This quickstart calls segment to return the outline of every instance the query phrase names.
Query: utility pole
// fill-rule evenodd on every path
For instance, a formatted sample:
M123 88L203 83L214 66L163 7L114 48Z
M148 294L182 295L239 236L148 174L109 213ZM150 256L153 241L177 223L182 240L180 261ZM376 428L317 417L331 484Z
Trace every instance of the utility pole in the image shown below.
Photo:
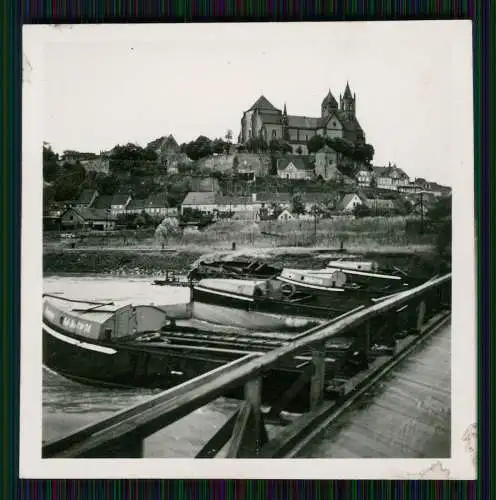
M423 200L423 196L424 192L422 190L420 193L420 211L421 217L420 234L423 234L424 226L424 217Z

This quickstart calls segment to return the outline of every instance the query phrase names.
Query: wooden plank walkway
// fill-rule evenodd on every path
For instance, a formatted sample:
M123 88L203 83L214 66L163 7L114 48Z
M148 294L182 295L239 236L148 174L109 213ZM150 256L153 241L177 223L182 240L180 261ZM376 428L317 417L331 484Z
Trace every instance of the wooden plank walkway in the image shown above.
M426 342L375 388L373 392L363 399L299 453L298 457L307 458L450 458L451 438L451 324L449 323Z

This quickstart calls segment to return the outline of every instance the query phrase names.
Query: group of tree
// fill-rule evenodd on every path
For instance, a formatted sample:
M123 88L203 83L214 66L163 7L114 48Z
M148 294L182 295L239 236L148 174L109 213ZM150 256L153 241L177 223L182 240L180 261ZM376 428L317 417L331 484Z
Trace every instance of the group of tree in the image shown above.
M191 160L195 161L212 155L213 154L225 154L229 153L232 142L233 134L231 130L226 131L225 138L216 138L212 140L208 136L201 135L191 142L181 144L180 148L180 152L185 153Z
M343 138L335 137L337 138L325 137L315 134L307 143L309 153L315 153L325 146L327 145L345 157L368 165L372 162L375 152L373 146L369 144L355 144Z
M278 154L291 153L292 149L291 145L283 139L272 139L269 143L262 137L251 137L245 144L240 146L241 151L245 150L251 153L263 153Z

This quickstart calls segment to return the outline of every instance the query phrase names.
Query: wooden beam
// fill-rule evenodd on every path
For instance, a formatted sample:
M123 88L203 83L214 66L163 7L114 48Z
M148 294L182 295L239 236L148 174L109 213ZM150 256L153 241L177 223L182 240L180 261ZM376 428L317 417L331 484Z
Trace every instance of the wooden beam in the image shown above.
M306 366L298 378L282 396L276 403L271 406L270 410L267 415L270 418L277 418L280 414L292 400L296 397L313 375L315 370L313 363Z
M246 437L246 429L247 429L252 411L252 408L249 402L244 401L238 413L233 430L231 439L227 453L225 458L239 458L243 441Z
M214 435L202 448L194 458L214 458L232 436L239 413L239 408L224 424Z
M312 347L312 362L314 366L314 371L310 383L310 410L312 411L322 404L323 400L325 381L325 347L322 343Z

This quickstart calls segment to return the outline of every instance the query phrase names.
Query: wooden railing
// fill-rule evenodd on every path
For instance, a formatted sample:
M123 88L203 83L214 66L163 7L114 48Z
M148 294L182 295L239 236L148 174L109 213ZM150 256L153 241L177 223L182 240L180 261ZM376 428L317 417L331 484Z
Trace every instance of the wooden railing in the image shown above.
M42 454L44 458L98 458L109 457L134 458L143 456L143 440L224 394L231 389L244 385L244 400L238 410L198 453L196 457L213 457L229 442L227 457L255 457L263 455L263 449L268 440L264 422L265 416L261 410L262 396L262 377L266 373L277 368L281 361L295 356L302 351L311 351L311 363L301 370L301 375L271 408L270 415L277 416L286 403L300 391L305 383L309 383L310 412L291 425L296 427L309 424L326 410L325 397L325 343L333 337L353 332L361 337L364 354L369 357L371 329L385 328L387 340L394 348L396 332L400 329L420 333L430 319L451 308L451 273L391 297L337 320L312 328L291 342L267 353L252 353L194 379L166 391L144 402L43 446Z

